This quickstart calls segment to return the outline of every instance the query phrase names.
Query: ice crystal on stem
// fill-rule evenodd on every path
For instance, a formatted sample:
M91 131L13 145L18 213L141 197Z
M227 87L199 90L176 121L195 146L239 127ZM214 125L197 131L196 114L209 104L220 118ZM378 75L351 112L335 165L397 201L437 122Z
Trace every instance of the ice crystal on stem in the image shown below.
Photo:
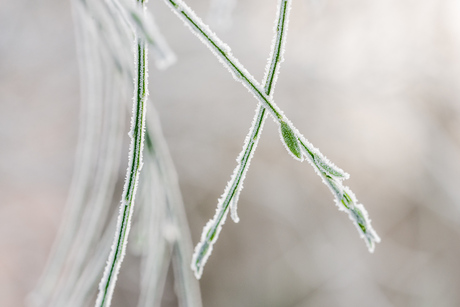
M319 150L306 140L277 106L271 97L244 67L232 54L230 48L217 37L195 14L182 0L164 0L185 24L213 53L228 69L235 79L239 81L254 95L261 105L261 110L268 111L279 125L281 140L292 157L300 161L307 159L336 197L336 202L340 209L348 212L350 217L354 222L365 241L370 252L374 251L375 244L381 240L372 227L366 211L362 205L358 204L353 194L348 188L343 186L341 182L349 176L322 155ZM242 180L247 170L248 163L253 154L252 149L246 150L249 154L242 172L237 167L223 195L219 201L215 216L207 224L203 230L200 243L196 246L191 268L195 271L196 278L200 278L204 266L212 251L213 245L216 241L227 216L229 206L232 202L232 217L238 222L238 217L236 213L236 201L242 186ZM291 2L287 0L280 0L278 20L283 20L287 23L287 16ZM278 35L284 31L284 23L278 23L276 30ZM272 77L276 79L276 73ZM244 147L248 147L249 141ZM263 124L263 115L261 120ZM245 157L245 154L239 156ZM252 144L256 145L257 141Z

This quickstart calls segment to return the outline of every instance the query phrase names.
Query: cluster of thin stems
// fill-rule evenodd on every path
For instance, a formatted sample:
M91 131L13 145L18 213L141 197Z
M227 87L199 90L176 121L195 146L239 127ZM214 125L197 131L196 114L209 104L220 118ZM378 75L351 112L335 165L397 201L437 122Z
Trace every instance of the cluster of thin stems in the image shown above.
M248 134L233 175L218 203L216 214L203 229L201 240L196 247L191 266L197 278L200 278L205 264L212 251L213 245L216 241L227 216L229 207L232 207L232 216L235 222L239 221L236 211L236 206L246 172L261 134L266 112L270 114L279 127L281 139L287 150L293 158L300 161L307 160L329 188L335 197L336 203L339 209L346 212L367 244L369 251L373 252L375 244L381 240L372 227L365 208L359 203L351 190L341 183L350 176L331 162L300 133L274 102L272 95L280 63L283 58L284 45L291 0L280 0L278 4L278 12L272 49L272 54L268 63L263 86L258 83L255 79L232 54L229 47L218 38L195 14L182 0L165 0L176 14L205 45L210 49L223 65L227 67L234 78L242 83L255 97L259 103L256 116Z
M291 0L279 0L272 47L263 81L259 84L232 54L229 47L220 40L182 0L164 0L168 5L229 70L232 75L254 95L258 102L255 116L238 159L238 163L224 192L218 202L216 213L204 228L202 235L193 255L190 234L173 165L153 106L148 106L148 44L157 67L164 68L174 61L174 56L145 8L144 0L73 0L73 4L82 80L82 123L76 167L63 226L42 279L30 298L31 306L82 306L88 304L94 294L95 286L101 275L96 303L97 307L110 306L120 268L126 252L131 223L136 214L134 210L135 197L139 194L140 213L135 228L134 248L142 255L142 270L139 307L159 306L169 264L172 260L178 297L181 306L201 307L201 299L198 284L189 268L189 262L197 278L199 278L230 210L233 221L238 222L237 204L246 174L261 136L268 113L279 126L281 140L291 157L300 161L307 160L335 196L337 206L349 215L371 252L380 239L372 227L366 211L349 188L341 183L348 175L322 155L295 127L274 102L273 93L284 53ZM123 117L127 108L123 101L131 79L134 79L134 94L131 120L129 161L117 219L110 217L110 209L115 189L123 137ZM213 0L214 9L227 19L235 4L234 0ZM133 49L135 61L133 66L132 58Z
M63 222L43 275L37 286L28 298L28 304L33 307L56 306L69 306L76 307L93 305L98 281L100 290L97 301L97 306L109 306L122 260L125 254L131 219L135 219L134 240L139 248L135 252L141 256L141 284L138 307L159 306L167 276L167 270L171 262L174 270L176 292L181 306L202 306L198 283L189 268L192 246L191 239L175 172L154 107L147 100L147 42L156 65L160 70L171 64L175 57L161 35L148 12L138 3L127 0L73 0L72 3L81 73L82 99L80 135L74 175ZM125 115L129 109L129 93L134 78L134 103L130 134L131 140L129 162L118 222L112 206L117 197L115 189L119 173L123 141L125 134ZM138 181L141 192L137 199L138 211L133 210ZM143 167L143 180L137 180ZM147 145L143 151L144 138Z

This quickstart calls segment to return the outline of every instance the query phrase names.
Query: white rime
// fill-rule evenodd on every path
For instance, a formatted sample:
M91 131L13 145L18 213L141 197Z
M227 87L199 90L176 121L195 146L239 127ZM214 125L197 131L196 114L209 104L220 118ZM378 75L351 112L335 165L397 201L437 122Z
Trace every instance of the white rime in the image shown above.
M165 0L165 1L190 30L207 46L225 67L227 67L234 78L242 83L265 107L272 115L276 121L287 120L280 109L275 104L272 98L267 95L262 87L238 60L232 55L230 47L224 43L217 37L215 33L210 30L208 26L204 24L202 20L196 16L194 12L181 0Z
M128 166L119 214L115 236L111 251L99 287L99 293L96 302L96 306L103 307L110 306L111 301L119 270L125 254L134 204L140 170L142 163L142 154L144 139L145 122L146 100L148 95L147 52L147 46L143 39L139 38L136 41L135 57L136 73L134 93L133 115L131 121L131 132L132 136L131 140Z
M195 271L196 278L200 278L204 265L212 251L212 246L216 240L228 213L229 205L231 209L231 216L235 223L239 222L239 218L237 214L237 205L240 193L243 187L243 183L251 161L260 138L266 117L265 107L259 104L249 132L246 137L242 150L237 159L237 166L234 170L231 178L218 202L216 213L212 220L209 221L203 231L200 243L196 246L191 268ZM290 1L284 0L279 3L274 33L275 33L272 43L271 52L267 65L264 78L264 85L265 94L270 96L273 92L274 87L276 82L280 64L283 58L284 46L287 28Z
M219 39L195 14L182 0L164 0L185 24L214 54L229 70L235 79L241 82L256 98L263 107L267 109L274 119L280 125L281 141L293 158L302 161L305 157L310 162L319 175L323 178L323 182L329 187L339 202L343 202L346 197L350 197L350 215L357 224L360 231L366 239L369 251L373 251L375 243L380 241L364 211L356 203L344 190L341 181L349 176L326 158L313 146L305 138L292 124L289 120L276 105L273 100L261 87L257 82L230 52L230 48ZM192 267L198 279L201 276L204 264L209 256L227 215L227 210L222 206L220 201L214 218L207 223L202 234L200 243L196 246L192 263ZM289 12L289 1L280 1L285 4L285 12ZM230 182L227 186L225 195L231 184ZM233 217L238 220L235 212ZM277 32L282 28L277 26Z
M97 303L109 307L119 268L125 253L130 227L138 176L143 165L141 156L145 105L147 94L147 49L143 41L148 41L152 47L153 58L157 67L163 68L172 63L174 56L153 22L152 16L134 4L134 0L72 0L72 11L75 24L82 88L81 122L75 172L66 210L66 216L43 275L36 288L28 297L28 307L55 307L60 306L77 307L92 304L102 275L101 292ZM172 161L167 157L167 150L162 149L161 167L164 182L156 187L168 196L168 211L176 223L169 228L171 242L164 240L174 252L173 257L177 295L181 306L202 307L198 283L189 267L191 259L192 244L183 207L172 167ZM122 143L124 137L125 101L131 94L126 95L126 90L134 79L135 86L134 108L130 133L130 158L120 210L114 213L113 218L107 217L118 177ZM143 291L151 293L156 286L148 282L142 284ZM157 258L156 250L149 248L149 261ZM169 265L169 258L167 263L163 263L165 273ZM133 62L133 40L136 58ZM161 131L157 123L154 130ZM162 139L162 147L167 146Z
M318 149L303 138L299 139L304 156L314 168L317 173L322 179L323 183L328 186L335 198L336 204L341 211L345 211L353 222L361 236L364 239L370 253L374 251L376 243L380 242L380 238L372 227L371 222L363 205L359 204L353 192L347 187L343 185L342 181L350 176L337 167L320 153Z

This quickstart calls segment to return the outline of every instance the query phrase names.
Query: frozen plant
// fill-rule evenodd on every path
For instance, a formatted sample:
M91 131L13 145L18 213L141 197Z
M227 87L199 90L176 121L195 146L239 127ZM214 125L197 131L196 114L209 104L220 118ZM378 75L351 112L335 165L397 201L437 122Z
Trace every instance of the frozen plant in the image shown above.
M272 45L272 54L267 65L263 87L255 79L232 54L230 47L221 41L195 14L182 0L165 0L176 14L198 37L229 70L235 79L241 82L255 97L259 101L259 106L251 128L243 146L243 150L237 159L238 163L232 177L219 201L215 215L203 229L201 240L195 249L191 266L197 278L200 278L205 264L212 251L213 245L216 241L227 216L229 207L232 207L232 218L237 223L239 219L236 212L238 197L243 185L243 181L259 139L267 110L278 125L282 142L293 158L300 161L307 160L329 188L335 197L336 203L339 209L346 212L355 225L361 236L365 241L370 252L374 252L375 244L381 240L372 227L366 210L357 200L351 190L341 183L350 176L321 154L322 153L303 137L273 101L272 95L279 68L279 63L283 60L284 43L287 30L288 18L291 4L291 0L280 0L278 6L278 17L275 26L275 38Z
M30 305L35 307L50 306L85 306L92 303L99 279L99 290L96 301L96 307L110 306L120 268L125 255L132 222L134 231L133 251L142 257L139 307L159 306L169 264L173 265L176 290L180 306L198 307L202 306L198 282L192 275L199 279L229 212L234 221L238 223L237 205L245 177L268 115L278 124L281 140L289 154L298 161L307 160L331 191L340 210L347 212L372 253L380 239L372 227L366 211L343 181L350 176L332 163L300 133L274 102L273 94L284 52L291 4L291 0L279 0L273 42L263 81L259 83L232 54L230 47L221 41L182 0L165 0L165 2L231 73L235 79L241 82L257 100L256 114L237 160L237 165L218 203L216 213L203 229L202 235L193 255L190 235L176 176L154 107L148 100L148 45L157 68L164 69L174 62L175 57L154 22L152 15L146 10L144 0L72 0L80 60L82 87L82 121L76 167L63 225L41 280L29 298ZM132 84L134 79L129 159L119 210L111 215L110 210L120 163L120 154L124 131L123 120L127 107L124 102ZM228 25L235 0L213 0L211 12L221 26ZM137 193L140 206L133 210Z
M119 269L125 253L131 220L137 216L134 243L139 247L136 251L142 258L142 268L139 307L159 306L168 268L171 261L174 272L177 296L181 306L201 306L199 286L189 267L191 259L192 243L174 169L153 105L148 103L147 44L150 45L151 54L156 67L163 70L176 59L155 24L152 17L143 7L143 3L125 0L72 0L82 84L82 121L75 170L65 216L42 278L28 298L29 306L68 306L75 307L93 305L98 282L103 273L97 305L109 306ZM130 135L131 140L129 162L118 220L110 211L113 198L118 175L124 135L124 117L127 110L128 93L135 79L133 112ZM142 210L142 219L133 208L141 168L143 168L143 180L138 184L141 191L138 210ZM147 147L143 151L144 138Z

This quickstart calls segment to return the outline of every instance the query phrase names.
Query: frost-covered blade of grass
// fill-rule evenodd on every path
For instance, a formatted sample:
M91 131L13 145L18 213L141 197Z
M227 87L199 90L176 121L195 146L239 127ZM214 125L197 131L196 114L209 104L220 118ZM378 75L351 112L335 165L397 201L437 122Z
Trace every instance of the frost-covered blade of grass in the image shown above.
M371 221L366 210L363 205L358 203L357 199L353 192L347 187L343 185L343 180L348 178L349 175L335 168L331 168L332 163L325 158L319 155L319 151L304 139L299 139L302 149L302 150L308 161L313 165L315 170L332 192L336 200L336 204L341 211L345 211L353 222L361 236L365 241L368 248L371 253L374 251L376 243L380 242L380 238L371 225Z
M347 179L350 176L337 167L320 153L321 152L310 143L301 135L297 133L297 138L303 155L310 163L326 185L329 187L335 198L339 210L347 212L351 220L352 220L361 236L364 239L370 253L374 251L376 243L380 242L380 238L372 226L366 210L363 205L358 203L354 193L347 187L343 185L343 180Z
M83 306L93 293L92 289L104 266L107 255L99 250L105 241L99 242L102 229L106 223L106 216L117 177L121 153L123 113L126 108L120 103L126 95L122 92L132 80L134 67L132 57L133 42L136 38L135 31L140 37L137 46L138 57L142 72L137 75L138 90L135 98L137 105L134 111L131 132L132 143L131 148L133 155L128 172L122 207L129 208L120 220L118 236L122 239L110 256L114 263L106 275L107 286L101 303L105 306L110 304L110 294L116 279L116 275L123 256L129 229L129 222L136 188L137 178L141 165L143 111L145 107L147 76L145 39L151 44L155 63L158 67L163 68L171 64L175 57L154 23L151 15L145 17L145 13L141 7L122 0L123 5L117 0L71 0L73 9L79 55L83 93L82 98L82 120L76 167L63 226L48 265L41 282L30 296L30 303L34 306Z
M197 36L215 55L229 70L232 75L236 80L241 81L246 88L265 106L278 122L285 118L280 109L274 104L273 100L268 97L261 86L236 58L232 55L230 47L224 43L210 30L208 26L203 23L201 19L197 17L193 11L181 0L165 0L165 1L177 15Z
M192 262L192 268L197 278L200 278L205 264L212 251L213 245L217 239L230 206L232 219L236 222L240 221L237 214L237 204L244 180L254 153L261 135L266 116L265 106L259 105L250 130L245 140L242 151L236 160L238 164L233 173L232 177L218 203L216 213L203 230L201 240L196 247ZM283 60L290 7L290 0L283 0L278 3L277 17L275 24L275 33L271 49L271 54L268 61L263 83L265 94L271 97L274 89L279 71L280 64Z
M99 286L99 292L96 305L100 307L109 306L111 301L118 273L125 254L134 202L140 171L142 167L142 154L144 138L145 121L146 101L148 94L147 83L147 46L145 42L142 38L136 38L136 72L133 114L131 124L130 136L131 140L129 161L121 203L115 237L104 274Z
M298 151L292 150L299 147L298 140L300 134L297 130L269 96L267 95L262 87L237 59L232 55L230 47L221 41L202 21L182 0L164 0L177 15L197 36L214 54L229 71L235 79L241 82L271 114L280 128L281 139L287 150L295 160L303 161L303 156L299 155ZM293 135L297 136L295 138L289 137Z
M372 253L376 242L381 241L375 232L372 227L365 211L350 196L351 202L342 201L345 194L350 195L341 191L347 190L342 184L342 180L347 178L348 175L322 155L319 150L306 140L276 105L273 100L265 93L257 82L231 53L230 48L219 39L195 14L182 0L165 0L170 7L191 30L216 56L229 70L236 80L241 81L244 86L251 92L273 117L275 121L279 124L281 139L287 150L294 159L302 161L305 157L310 162L336 197L339 208L344 208L339 204L347 203L351 203L350 216L358 226L358 230L364 238L369 249ZM220 222L214 234L206 234L202 240L206 241L206 236L211 242L216 240L216 236L220 231L221 226L225 221L227 215L223 215L218 218ZM196 254L205 256L209 256L209 249L212 248L209 244L204 244ZM199 263L203 263L205 259L196 259ZM211 229L212 225L208 222L207 229ZM197 268L198 271L202 268Z

